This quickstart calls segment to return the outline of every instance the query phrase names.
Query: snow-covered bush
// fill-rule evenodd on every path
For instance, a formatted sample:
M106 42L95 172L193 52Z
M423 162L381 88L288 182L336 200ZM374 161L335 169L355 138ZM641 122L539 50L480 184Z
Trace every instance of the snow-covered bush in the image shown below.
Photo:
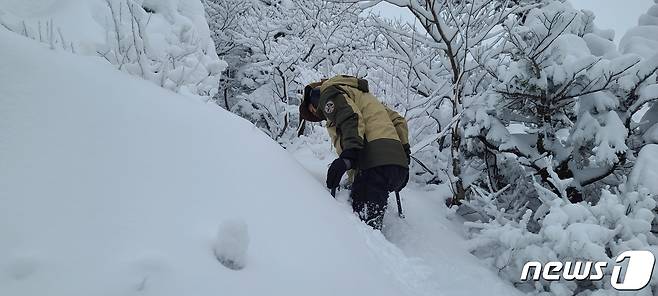
M487 92L476 102L478 107L465 111L466 137L478 141L471 141L468 150L486 163L479 177L474 177L475 185L491 192L500 192L492 202L499 208L503 207L515 213L508 213L518 218L528 209L536 210L540 193L534 182L560 196L563 190L571 201L587 200L596 201L602 187L619 185L632 166L633 155L641 148L637 124L631 119L647 101L646 90L656 86L655 77L658 59L645 59L633 54L623 55L616 50L610 32L598 30L593 24L593 16L590 12L573 9L568 3L559 1L546 1L541 5L531 10L521 19L510 18L503 24L506 32L494 58L485 63L486 71L495 78ZM479 190L474 188L473 201L466 204L480 213L485 213L481 207ZM569 180L562 189L551 182L550 178Z
M48 44L51 49L61 49L72 53L76 53L76 47L72 41L66 39L61 28L52 20L41 22L40 21L35 25L30 24L24 20L20 20L13 16L5 15L1 9L0 12L0 27L34 40L47 44Z
M619 47L622 52L627 53L634 53L642 56L648 58L656 54L656 48L658 48L658 3L654 0L655 4L644 14L639 17L638 26L632 28L626 32L620 41Z
M611 272L610 268L604 270L604 278L600 281L569 281L562 279L558 281L549 281L542 279L538 281L520 281L523 266L530 261L537 261L544 264L550 261L569 262L582 261L607 262L609 267L613 266L617 255L628 250L647 250L658 256L657 238L651 231L656 202L653 196L645 189L631 191L622 186L618 191L603 190L599 201L594 205L584 202L572 203L548 190L542 190L541 205L536 212L527 209L520 220L505 219L504 210L497 211L500 215L488 223L474 222L467 222L467 226L471 228L472 242L471 250L498 270L500 275L523 291L553 295L595 295L589 293L598 290L609 290L596 295L616 295L610 284ZM635 295L652 295L652 290L658 289L658 278L653 277L649 286L635 293ZM540 230L532 232L528 229L533 220L540 224Z
M233 0L202 0L206 13L206 17L211 34L218 56L228 64L224 70L218 86L218 91L213 99L218 104L227 110L230 110L237 100L235 97L244 90L239 79L239 69L245 65L244 58L248 53L248 48L236 40L238 35L245 24L244 20L251 4L249 1Z
M285 2L268 5L258 2L253 2L243 20L245 25L237 32L235 41L248 51L242 60L243 66L239 71L239 80L244 91L236 94L236 101L230 110L235 113L248 119L261 128L275 140L280 140L284 137L289 138L294 135L296 110L295 106L299 106L298 90L302 87L298 80L300 74L297 68L303 67L300 63L309 46L301 37L307 29L303 23L299 24L300 16L294 16L298 11L294 3Z
M641 186L626 186L625 181L639 151L648 141L641 139L645 133L633 117L658 98L654 93L658 58L616 51L611 32L599 30L593 25L593 16L590 12L573 9L566 1L543 1L520 19L510 18L504 24L506 33L495 57L485 62L486 71L495 79L488 91L475 102L479 107L466 110L464 117L467 122L466 137L480 141L469 141L468 151L482 159L486 166L471 188L473 195L463 204L485 222L467 223L473 229L474 243L473 252L489 261L503 276L523 289L560 295L588 294L590 290L611 288L609 270L603 282L521 282L519 278L524 264L529 261L604 261L612 263L617 254L630 249L649 249L655 253L656 239L650 230L654 215L655 201L649 192ZM646 288L639 295L651 295L651 288Z
M144 78L172 91L194 95L211 96L216 92L218 81L225 64L218 58L205 20L203 6L197 1L187 0L165 1L137 0L105 0L105 12L96 16L97 21L106 29L105 42L97 47L97 53L121 70Z
M299 126L298 108L303 88L307 83L337 74L357 74L354 65L362 61L356 56L369 40L366 34L355 29L360 21L358 8L349 5L320 1L301 0L287 1L271 1L205 0L204 2L214 40L221 58L231 63L223 75L215 101L221 106L251 121L271 137L284 145L294 138Z
M658 195L658 177L658 145L654 144L650 144L643 147L638 154L635 165L628 178L629 185L633 188L639 188L644 187L650 190L654 194Z
M655 59L658 54L656 50L658 47L658 1L646 13L640 16L637 26L629 30L620 41L620 50L624 53L631 53L639 55L646 59ZM650 85L638 91L639 99L640 103L636 104L635 108L646 107L646 112L639 121L638 129L642 136L642 140L646 143L658 143L658 104L655 103L658 98L658 85Z
M212 96L217 90L217 85L220 75L226 64L218 58L204 15L203 7L198 0L174 0L166 1L144 0L50 0L46 1L24 1L20 6L12 5L0 8L0 27L44 43L52 49L64 50L75 54L100 56L123 71L142 77L170 90L186 94L205 96ZM68 9L53 9L62 6Z

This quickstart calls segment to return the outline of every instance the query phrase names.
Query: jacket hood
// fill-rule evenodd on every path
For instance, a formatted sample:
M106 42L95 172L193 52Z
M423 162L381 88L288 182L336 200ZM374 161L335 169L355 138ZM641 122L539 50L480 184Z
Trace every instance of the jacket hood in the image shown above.
M367 93L369 90L368 81L364 79L360 79L356 77L352 76L344 75L337 75L325 81L321 84L321 91L323 91L327 88L331 86L345 86L352 87L358 89L363 92Z

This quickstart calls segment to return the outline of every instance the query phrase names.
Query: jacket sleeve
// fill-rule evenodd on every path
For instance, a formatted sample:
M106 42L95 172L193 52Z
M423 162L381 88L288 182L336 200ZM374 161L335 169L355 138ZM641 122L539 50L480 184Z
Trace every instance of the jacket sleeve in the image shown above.
M403 145L409 144L408 133L408 128L406 119L396 112L387 107L386 108L387 112L391 121L395 128L398 136L400 140Z
M325 105L320 107L326 118L330 124L335 124L341 145L342 151L351 149L358 150L362 149L364 145L364 139L363 130L358 127L362 118L360 111L347 101L344 94L338 91L331 91L330 89L326 100L321 100Z

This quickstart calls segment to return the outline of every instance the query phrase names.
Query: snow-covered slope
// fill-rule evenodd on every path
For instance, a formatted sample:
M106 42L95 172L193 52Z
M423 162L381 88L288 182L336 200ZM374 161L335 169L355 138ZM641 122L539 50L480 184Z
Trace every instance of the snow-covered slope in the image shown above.
M524 295L499 277L494 269L490 269L479 259L469 252L473 243L466 238L463 225L463 219L445 206L445 199L452 196L450 189L446 184L426 186L419 186L412 182L401 193L402 202L406 218L399 219L394 194L389 195L389 205L384 221L383 233L388 241L379 240L374 242L378 247L380 260L393 268L397 266L408 268L400 268L397 273L405 283L411 283L418 294L432 296L438 295L459 296L486 295L503 295L507 296ZM320 182L324 180L327 169L326 165L336 157L335 151L330 151L331 144L328 134L315 133L308 138L304 138L288 148L310 174ZM343 204L346 211L352 210L348 200L349 193L344 190L337 193L337 200ZM396 256L399 250L411 259L407 264L400 264L400 256ZM382 254L382 248L388 248L390 252ZM390 247L389 241L395 245Z
M78 56L50 50L44 45L0 28L0 225L0 295L160 295L410 295L416 287L402 282L400 273L408 276L414 269L405 267L407 259L379 234L368 229L338 203L287 153L246 121L200 100L178 95L116 70L99 58ZM249 240L245 268L237 271L226 268L214 257L213 248L220 225L246 225L247 233L241 226L234 229ZM393 259L386 263L380 260L383 254Z

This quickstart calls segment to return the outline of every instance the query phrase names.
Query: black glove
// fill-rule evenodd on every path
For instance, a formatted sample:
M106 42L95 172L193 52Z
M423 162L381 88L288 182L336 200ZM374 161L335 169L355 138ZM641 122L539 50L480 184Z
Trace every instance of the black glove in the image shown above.
M332 189L338 187L341 179L347 170L356 166L356 160L358 156L358 151L352 150L346 150L341 153L340 157L334 160L328 169L326 182L328 188Z
M339 157L333 161L328 170L327 175L326 183L328 188L332 189L338 187L341 179L344 174L348 169L347 162L345 159Z
M410 144L406 143L408 144L404 144L403 147L406 154L408 160L408 164L410 164L411 160L411 153Z

